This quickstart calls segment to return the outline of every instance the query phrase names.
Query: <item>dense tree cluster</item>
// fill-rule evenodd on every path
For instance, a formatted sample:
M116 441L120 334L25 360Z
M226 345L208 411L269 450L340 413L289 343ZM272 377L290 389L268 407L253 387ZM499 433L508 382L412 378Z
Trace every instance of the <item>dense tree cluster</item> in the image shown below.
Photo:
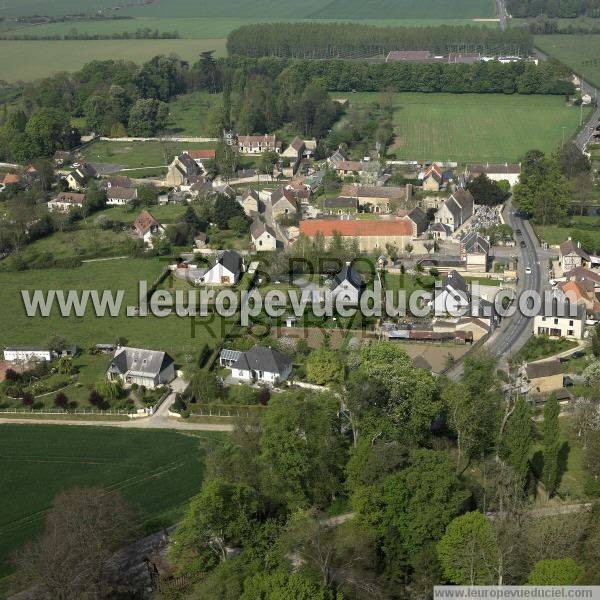
M284 58L317 59L346 58L365 58L384 55L393 50L429 50L438 55L454 52L474 51L492 55L505 54L528 56L532 49L532 38L526 28L511 28L504 32L497 29L472 26L402 27L379 27L353 23L332 23L322 24L312 23L267 23L246 25L230 32L227 41L228 54L253 57L272 56Z
M507 11L514 17L536 17L542 13L550 17L573 18L583 15L591 17L600 17L600 0L507 0Z

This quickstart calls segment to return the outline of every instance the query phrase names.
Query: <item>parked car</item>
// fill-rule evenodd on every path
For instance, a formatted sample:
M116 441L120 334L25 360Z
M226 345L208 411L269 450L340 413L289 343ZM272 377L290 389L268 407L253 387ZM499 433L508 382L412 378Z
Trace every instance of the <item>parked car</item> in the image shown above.
M585 352L581 351L576 351L569 356L572 358L577 359L582 357L585 356Z
M532 270L530 267L526 267L525 272L527 274L531 274Z
M520 243L521 248L525 248L526 246L526 244L524 240L521 240Z

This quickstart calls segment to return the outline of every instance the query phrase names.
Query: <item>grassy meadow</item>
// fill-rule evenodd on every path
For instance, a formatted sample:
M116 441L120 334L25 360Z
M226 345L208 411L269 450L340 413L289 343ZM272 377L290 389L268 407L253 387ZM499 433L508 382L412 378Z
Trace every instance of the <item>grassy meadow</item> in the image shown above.
M397 93L394 102L394 121L395 141L388 153L400 159L454 160L460 162L494 162L515 161L533 146L547 152L552 151L561 140L564 126L567 137L577 131L580 115L578 109L566 106L562 96L536 96L489 94ZM354 94L334 94L349 99L351 106L358 107L378 101L378 93L358 93Z
M570 226L551 225L547 226L535 225L535 231L539 238L551 245L558 245L565 241L572 236L574 231L581 231L593 237L596 241L596 245L600 248L600 217L584 216L576 216L571 218Z
M205 433L194 436L159 430L147 431L114 429L102 427L70 427L47 425L5 425L0 426L0 477L3 493L3 509L0 518L0 575L6 575L11 569L10 558L13 552L41 531L45 515L58 493L76 487L102 486L110 492L119 492L137 508L139 520L150 531L174 522L180 517L184 503L200 489L203 477L205 450L221 442L221 434Z
M230 327L223 318L212 316L201 318L179 317L173 314L166 317L146 316L126 316L126 307L137 305L138 282L147 281L150 288L166 263L158 259L121 259L87 263L78 268L68 269L50 269L1 273L0 301L4 314L10 315L10 319L4 319L3 326L0 330L0 347L12 345L42 345L54 335L62 335L70 342L84 348L97 343L110 343L120 336L127 338L129 345L167 351L177 360L182 360L186 354L197 352L206 343L213 347ZM48 317L27 317L20 290L50 290L99 290L124 291L123 305L117 317L95 315L91 303L83 316L62 317L55 306Z
M534 43L543 52L567 65L594 85L600 87L600 34L586 34L566 35L558 34L556 35L541 35L535 36Z
M122 168L130 168L135 169L153 167L162 167L168 165L176 155L185 150L215 148L215 143L166 142L158 141L130 142L119 142L97 141L81 150L81 157L88 162L97 163L109 163L118 165ZM188 119L188 123L194 120Z
M167 132L174 135L211 137L211 132L208 127L208 116L211 109L221 103L222 94L211 94L204 92L195 92L183 95L169 102L169 109L170 113L169 120L167 124Z

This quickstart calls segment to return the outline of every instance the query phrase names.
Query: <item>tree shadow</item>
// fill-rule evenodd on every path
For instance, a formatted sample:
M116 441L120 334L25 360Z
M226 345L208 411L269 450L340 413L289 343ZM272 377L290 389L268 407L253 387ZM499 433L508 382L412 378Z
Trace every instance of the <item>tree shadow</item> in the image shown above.
M568 441L565 441L559 449L558 458L557 488L559 487L563 476L567 469L568 459L570 451L570 446Z
M544 465L543 453L540 449L534 453L531 459L530 463L532 472L538 480L542 478L541 477L543 472L543 463Z

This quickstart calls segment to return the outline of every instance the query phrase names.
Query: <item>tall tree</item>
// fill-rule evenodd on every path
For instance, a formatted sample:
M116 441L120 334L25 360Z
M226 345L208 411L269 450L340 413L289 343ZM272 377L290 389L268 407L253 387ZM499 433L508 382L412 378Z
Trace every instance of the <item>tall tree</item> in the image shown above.
M513 468L522 486L526 485L529 468L529 458L532 442L532 429L531 412L529 404L521 395L516 402L515 409L507 423L502 444L504 451L504 456L509 465Z
M544 409L543 434L543 462L542 481L550 498L555 492L559 482L559 465L560 443L559 419L560 407L555 394L551 394L547 400Z

